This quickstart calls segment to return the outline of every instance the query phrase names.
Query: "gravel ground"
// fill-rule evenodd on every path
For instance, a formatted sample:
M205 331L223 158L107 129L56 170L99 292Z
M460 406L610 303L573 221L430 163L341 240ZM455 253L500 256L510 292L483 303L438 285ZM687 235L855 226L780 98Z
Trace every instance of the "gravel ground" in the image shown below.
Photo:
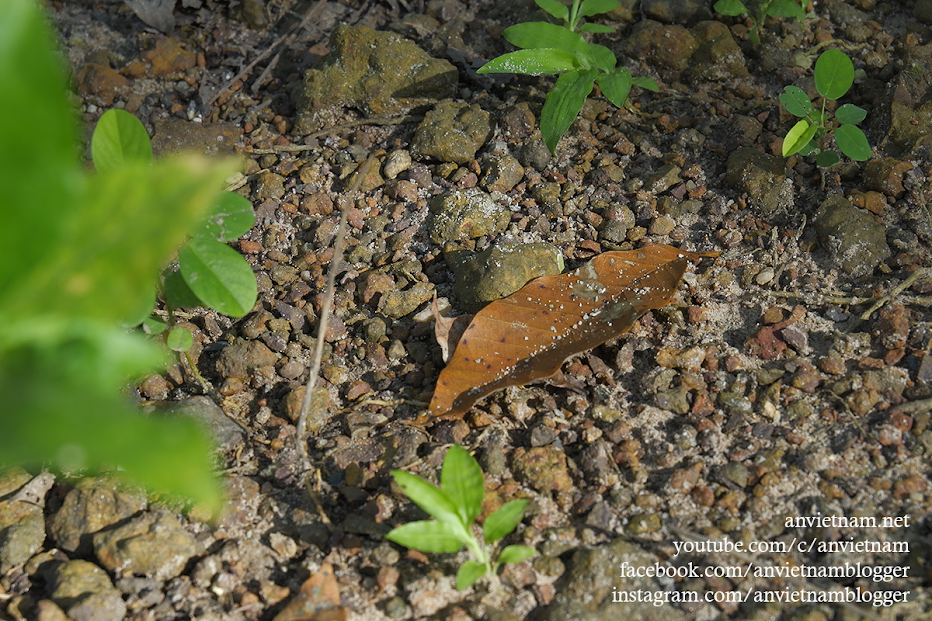
M253 2L184 1L167 36L145 26L122 1L51 3L88 129L113 104L128 109L145 123L160 154L186 148L241 153L247 160L239 191L254 203L258 224L234 245L255 266L261 302L241 321L193 308L181 315L197 336L192 357L214 390L208 395L181 363L137 384L138 399L148 411L174 407L210 421L217 437L231 503L215 527L102 476L77 483L8 469L0 479L0 610L5 618L108 619L752 619L932 619L929 457L932 447L932 317L929 279L932 55L929 2L819 1L808 20L770 19L759 48L749 43L747 22L713 15L705 2L626 2L605 21L619 33L600 38L634 74L656 78L660 93L633 89L630 109L620 110L594 94L551 158L536 127L551 77L478 76L476 67L511 48L500 32L511 24L544 17L531 2L273 2L256 14ZM509 388L480 401L462 420L439 422L425 431L408 424L423 413L444 363L429 307L434 293L450 315L474 311L490 299L488 281L578 267L600 252L659 244L722 255L691 266L669 307L645 314L627 333L565 363L563 383ZM473 451L487 476L484 516L512 498L530 499L526 518L504 542L532 544L541 554L504 570L499 579L458 593L453 576L466 554L423 555L383 540L390 528L423 516L393 484L388 471L399 467L436 481L444 453L455 442ZM865 107L873 160L819 170L808 157L779 158L781 138L795 121L776 104L784 85L813 89L811 63L828 46L845 50L859 74L847 101ZM308 445L313 469L303 487L295 424L307 377L340 208L349 208L349 235L326 339L321 391ZM355 197L348 190L369 155L378 162ZM827 604L836 590L878 600ZM657 562L676 576L645 574ZM19 558L18 540L40 542ZM362 74L351 74L360 57L371 54Z

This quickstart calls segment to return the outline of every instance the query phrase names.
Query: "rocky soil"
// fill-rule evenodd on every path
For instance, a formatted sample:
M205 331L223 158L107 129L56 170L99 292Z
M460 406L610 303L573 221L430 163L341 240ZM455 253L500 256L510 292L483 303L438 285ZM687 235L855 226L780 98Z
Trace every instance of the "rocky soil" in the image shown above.
M476 75L475 68L512 48L500 35L507 25L545 17L532 2L373 0L316 3L183 0L166 34L145 26L123 2L78 0L50 3L88 131L107 108L124 107L144 121L160 154L191 148L245 156L245 173L237 190L254 202L257 226L233 245L254 265L262 299L242 321L191 308L183 316L196 335L193 359L214 390L205 395L190 370L180 364L139 382L140 405L153 413L170 407L207 420L222 448L217 457L231 500L216 526L104 476L74 481L11 468L0 475L0 617L12 619L327 619L584 620L607 619L930 619L932 339L930 262L932 174L932 1L819 0L808 20L770 19L758 48L748 41L748 22L714 15L705 1L629 0L602 20L618 33L598 36L634 74L656 78L660 93L634 89L630 107L621 111L594 94L551 158L540 138L538 119L552 77ZM630 332L564 364L569 387L544 384L508 389L481 401L462 421L442 422L424 432L406 423L423 412L443 363L428 304L435 292L450 315L473 311L536 276L579 266L598 253L652 243L722 253L691 268L670 307L644 315ZM506 542L533 545L540 555L504 570L498 581L457 592L453 576L466 554L427 555L408 551L382 538L394 526L423 517L392 482L388 471L399 467L436 481L445 450L456 442L473 451L486 474L486 514L514 497L530 499L526 518ZM820 50L835 47L852 56L857 81L845 101L865 108L873 159L819 170L808 157L780 158L782 139L794 121L776 102L785 85L795 84L815 96L811 67ZM342 205L349 210L348 246L326 339L323 384L308 444L314 468L305 487L294 436ZM802 589L825 592L838 587L909 595L892 606L759 603L754 595ZM903 569L894 580L777 578L762 569L847 564ZM787 552L676 552L678 542L727 540L794 546ZM622 563L702 568L696 576L621 578ZM620 602L616 593L635 589L672 598L691 592L714 597L685 603ZM820 551L820 543L905 543L893 551ZM801 515L877 519L870 523L786 524ZM377 159L356 197L348 192L369 155ZM705 567L740 567L740 574L705 575Z

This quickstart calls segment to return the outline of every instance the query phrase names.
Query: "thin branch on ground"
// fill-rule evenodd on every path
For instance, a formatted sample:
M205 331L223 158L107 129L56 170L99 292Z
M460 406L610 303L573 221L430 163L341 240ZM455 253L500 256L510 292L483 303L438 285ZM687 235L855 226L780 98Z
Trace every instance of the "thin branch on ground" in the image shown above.
M375 157L371 154L362 167L347 195L343 197L340 220L336 236L333 256L330 262L324 299L320 313L317 337L313 360L299 417L296 436L297 447L303 460L305 473L311 471L307 449L307 421L312 404L323 354L323 348L334 296L337 271L342 260L345 240L348 214L349 210L362 182L367 176Z

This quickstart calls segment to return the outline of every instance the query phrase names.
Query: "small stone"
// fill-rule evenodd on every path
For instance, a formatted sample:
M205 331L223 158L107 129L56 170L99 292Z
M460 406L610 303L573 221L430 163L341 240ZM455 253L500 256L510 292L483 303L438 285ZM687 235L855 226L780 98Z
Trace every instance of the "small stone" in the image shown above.
M217 362L217 373L226 378L233 378L248 379L250 372L260 367L273 367L279 358L264 343L257 341L248 341L237 337L232 344L222 350Z
M411 146L412 153L433 158L442 162L454 162L462 165L474 159L477 151L491 136L490 114L477 105L453 100L445 100L438 103L425 117L416 130Z
M176 517L168 512L159 511L144 514L112 529L94 534L93 541L95 553L102 565L111 571L119 570L125 575L129 574L144 575L160 580L168 580L181 574L189 559L200 552L200 547L193 535L184 529Z
M546 490L561 493L568 492L573 486L567 470L566 457L563 451L551 445L527 449L519 448L514 451L512 458L512 468L517 476L533 488L542 491Z
M279 264L274 266L269 271L269 275L276 284L283 286L292 282L298 277L298 270L294 267L290 265Z
M253 198L258 201L269 199L279 200L283 197L285 192L284 185L285 178L280 175L270 172L262 172L253 177Z
M697 48L691 57L685 76L691 79L704 81L711 80L732 80L749 76L745 58L741 49L734 40L729 27L718 21L710 20L698 23L692 30L697 43Z
M666 25L650 19L642 19L634 26L630 35L624 40L622 47L626 54L644 61L661 72L665 76L676 78L687 68L690 58L698 46L695 37L687 28L679 25Z
M511 221L511 212L493 201L488 194L477 188L466 188L447 191L430 200L430 208L432 218L430 224L431 241L440 245L449 242L471 239L503 232Z
M839 195L833 195L823 202L816 214L814 225L821 243L841 269L854 276L860 276L872 272L880 262L888 258L891 254L886 238L884 226L874 220L868 212L856 208L846 199Z
M193 418L202 424L210 433L216 443L221 447L230 448L242 442L244 429L232 419L212 400L205 396L195 396L172 404L171 411L176 414Z
M674 219L668 216L658 216L653 220L649 229L649 234L662 236L667 235L675 228L676 223Z
M667 190L676 185L681 181L680 177L681 167L671 164L666 164L645 179L643 189L653 194L659 194Z
M330 396L328 391L322 387L316 387L315 396L312 400L309 412L307 427L310 433L317 433L329 422ZM306 391L306 386L300 386L290 391L285 397L284 404L285 414L290 421L297 424Z
M389 154L383 167L383 174L388 179L395 179L401 173L409 169L412 164L412 159L409 151L403 150L394 151Z
M480 181L480 185L486 190L490 192L497 191L503 193L507 193L517 185L521 180L524 174L524 169L515 157L509 154L493 157L487 166L484 175Z
M897 160L891 157L882 157L884 158L873 159L865 165L863 174L865 187L871 190L875 190L889 196L896 198L902 195L905 191L903 184L903 176L915 166L910 162Z
M351 401L354 401L372 392L372 390L368 383L360 380L352 382L346 392L346 398Z
M127 88L129 81L115 70L107 65L92 63L88 63L81 67L75 75L79 91L83 96L93 96L98 98L107 106L111 106L115 98Z
M393 318L401 318L414 312L423 304L433 298L435 290L433 284L418 282L409 288L401 291L389 291L383 294L378 305L379 312Z
M564 267L562 253L558 248L545 243L520 244L516 243L499 243L461 263L454 268L456 277L454 290L462 308L467 312L475 312L489 302L506 297L516 292L531 280L540 276L560 274Z
M792 189L785 187L785 159L765 154L752 147L742 147L729 154L726 173L726 181L737 190L747 192L754 207L765 214L769 214L788 204L791 198Z
M721 475L726 479L732 482L741 488L745 488L748 484L749 480L749 472L747 467L742 463L732 461L721 468Z
M121 521L145 509L147 504L145 493L141 491L130 488L113 477L107 475L82 479L66 494L62 507L50 517L48 523L48 532L59 548L82 556L90 553L92 546L91 535L106 527Z
M305 73L303 84L294 90L292 97L297 109L297 119L294 130L298 135L316 131L332 120L335 109L347 107L358 108L368 116L386 116L404 113L414 107L429 105L438 100L454 95L458 79L457 69L447 61L431 57L414 43L393 33L376 31L364 26L341 25L334 29L329 42L330 52L316 66Z
M48 581L51 592L50 599L68 613L69 618L75 620L120 621L126 613L126 605L119 592L113 585L105 571L92 563L82 560L70 560L57 565L49 572Z
M635 535L643 535L653 533L659 531L662 527L662 520L660 514L656 513L637 514L631 518L625 530L630 534Z

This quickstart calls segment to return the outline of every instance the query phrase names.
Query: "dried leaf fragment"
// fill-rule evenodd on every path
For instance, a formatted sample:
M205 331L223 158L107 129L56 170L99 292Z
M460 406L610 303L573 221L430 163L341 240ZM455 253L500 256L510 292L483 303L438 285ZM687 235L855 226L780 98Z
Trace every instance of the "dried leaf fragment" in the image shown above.
M275 617L273 621L344 621L346 617L346 610L341 606L339 588L335 578L332 565L326 562L321 564L320 571L312 576L302 584L300 591Z
M415 422L420 425L428 425L438 420L460 418L480 399L498 390L555 375L567 358L597 346L627 331L644 312L666 306L672 298L690 260L719 256L718 253L695 253L655 244L638 250L602 253L581 267L566 274L537 278L509 297L490 303L475 316L460 340L448 364L441 373L427 413Z

